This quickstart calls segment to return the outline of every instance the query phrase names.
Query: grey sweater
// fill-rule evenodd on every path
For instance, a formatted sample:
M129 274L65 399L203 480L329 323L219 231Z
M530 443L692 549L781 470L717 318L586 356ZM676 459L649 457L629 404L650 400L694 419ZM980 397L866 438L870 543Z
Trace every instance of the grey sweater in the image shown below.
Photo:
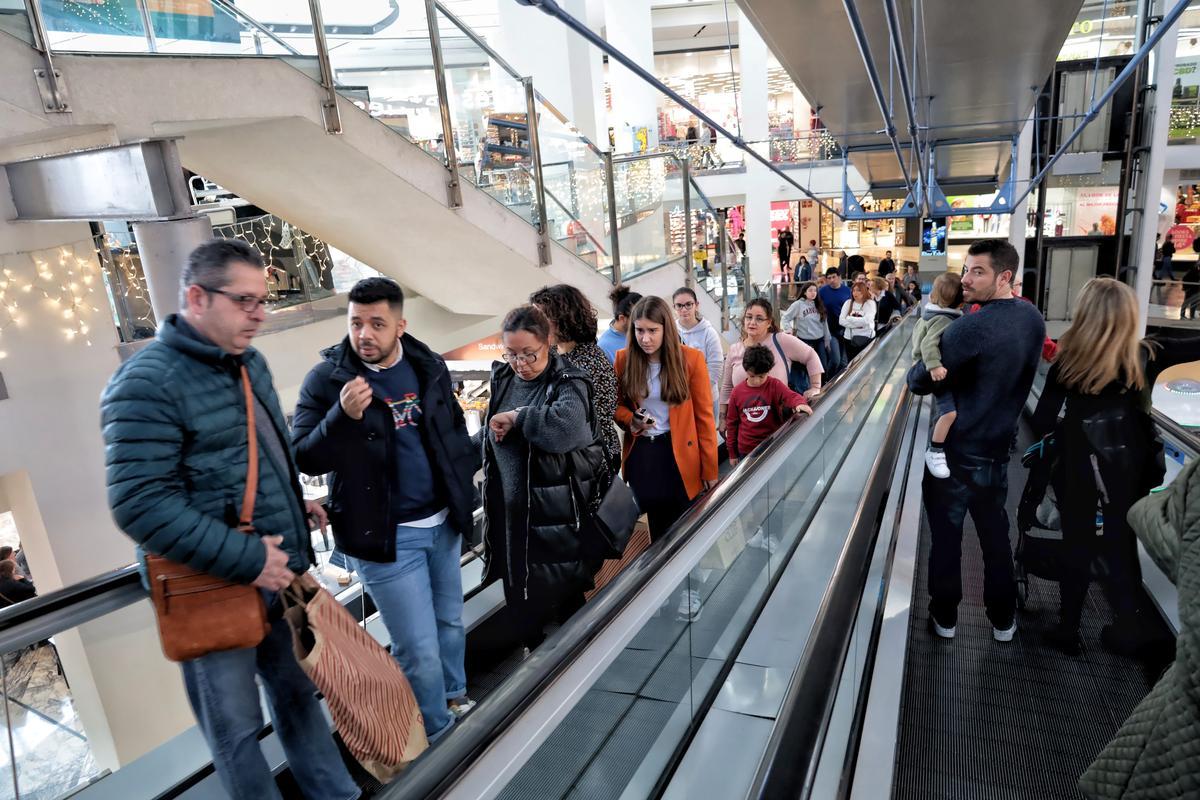
M792 303L784 313L781 322L784 330L791 332L798 338L807 341L829 339L829 333L826 321L822 318L813 301L801 298Z
M545 452L566 453L588 445L594 439L588 420L586 389L579 381L570 381L560 389L552 403L544 404L547 371L534 380L525 381L515 377L495 413L524 407L517 417L516 423L502 441L497 442L489 426L482 427L473 437L473 443L482 448L484 434L490 440L501 482L505 504L524 503L527 483L527 445L532 445Z

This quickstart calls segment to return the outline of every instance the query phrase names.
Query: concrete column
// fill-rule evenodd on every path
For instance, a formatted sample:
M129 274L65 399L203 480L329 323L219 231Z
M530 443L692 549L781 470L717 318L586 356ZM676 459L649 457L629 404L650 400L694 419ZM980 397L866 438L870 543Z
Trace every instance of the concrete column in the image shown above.
M1018 194L1024 191L1030 179L1033 132L1032 116L1023 127L1018 142L1016 162L1012 167L1016 175L1015 190ZM1028 204L1031 198L1037 198L1032 194L1013 209L1010 219L1009 241L1024 260L1026 237L1026 220ZM1027 265L1021 264L1022 269Z
M147 285L148 292L155 317L160 323L170 314L180 310L180 281L187 257L195 247L213 238L211 220L206 216L160 222L135 222L132 227Z
M632 131L645 126L649 132L648 147L653 148L657 143L658 130L657 115L660 97L654 88L622 66L610 61L608 77L611 99L607 126L614 130L619 151L633 148ZM654 58L653 34L650 4L642 0L603 0L605 31L607 41L645 68L653 72Z
M561 112L576 127L595 142L599 134L600 122L596 117L596 95L603 96L602 63L600 53L560 22L536 8L522 5L511 0L496 3L499 22L497 33L488 41L494 50L524 76L533 77L535 89ZM562 0L561 4L566 11L578 19L588 19L587 0Z
M1149 142L1149 152L1139 199L1144 209L1139 225L1133 252L1138 266L1136 286L1139 306L1142 311L1141 326L1144 333L1153 279L1155 238L1158 231L1159 199L1162 192L1169 126L1171 99L1170 87L1174 85L1174 74L1178 41L1178 21L1153 50L1154 74L1153 81L1158 88L1153 95Z
M742 137L748 141L761 141L767 139L768 129L767 47L749 20L739 11L738 25L741 80L740 117ZM757 284L769 282L773 273L775 258L771 250L770 227L770 208L774 193L774 184L767 169L756 162L747 159L746 190L746 236L749 255L751 280ZM758 150L765 156L768 152L765 142Z

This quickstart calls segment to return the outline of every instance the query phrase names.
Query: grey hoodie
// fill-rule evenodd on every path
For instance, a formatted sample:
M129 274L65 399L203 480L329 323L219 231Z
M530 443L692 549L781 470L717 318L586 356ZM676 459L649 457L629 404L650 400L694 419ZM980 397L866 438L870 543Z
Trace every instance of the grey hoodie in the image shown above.
M701 351L704 355L710 378L710 384L719 385L724 359L724 355L719 334L707 319L701 319L698 324L689 330L679 327L680 338L684 345Z
M796 337L808 341L828 339L829 335L826 321L821 318L813 301L802 298L793 302L783 314L781 323L785 331L793 332Z

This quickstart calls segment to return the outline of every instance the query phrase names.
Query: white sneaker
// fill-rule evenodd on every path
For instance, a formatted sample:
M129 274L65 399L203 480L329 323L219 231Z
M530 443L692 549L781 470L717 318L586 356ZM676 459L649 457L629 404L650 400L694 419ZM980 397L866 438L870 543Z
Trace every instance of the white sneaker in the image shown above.
M930 619L931 630L939 637L945 639L954 639L956 634L956 626L942 627L931 614Z
M1008 628L1003 630L993 627L993 637L995 641L1002 642L1010 642L1014 637L1017 626L1015 618L1013 622Z
M939 479L944 479L950 477L950 471L947 464L946 456L944 450L936 450L930 447L925 454L925 462L928 469L932 476Z
M677 612L677 616L680 621L694 622L698 620L702 614L703 606L699 592L693 589L681 591L680 602Z
M468 697L464 696L448 702L448 709L456 719L460 719L473 709L478 704Z
M780 546L778 539L772 535L766 533L761 526L756 532L747 542L747 546L766 551L769 555L778 551Z

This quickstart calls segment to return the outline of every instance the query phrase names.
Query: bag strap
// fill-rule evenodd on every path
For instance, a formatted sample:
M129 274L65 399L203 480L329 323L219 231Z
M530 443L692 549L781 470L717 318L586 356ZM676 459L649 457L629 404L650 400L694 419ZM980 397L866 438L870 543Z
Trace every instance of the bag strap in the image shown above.
M773 333L772 336L773 343L775 348L779 354L782 361L786 366L785 371L790 372L792 363L787 357L780 344L778 338L778 333Z
M255 403L247 367L242 363L240 371L246 407L248 451L248 471L239 520L238 530L249 533L253 531L253 518L259 475L257 436L255 417Z

